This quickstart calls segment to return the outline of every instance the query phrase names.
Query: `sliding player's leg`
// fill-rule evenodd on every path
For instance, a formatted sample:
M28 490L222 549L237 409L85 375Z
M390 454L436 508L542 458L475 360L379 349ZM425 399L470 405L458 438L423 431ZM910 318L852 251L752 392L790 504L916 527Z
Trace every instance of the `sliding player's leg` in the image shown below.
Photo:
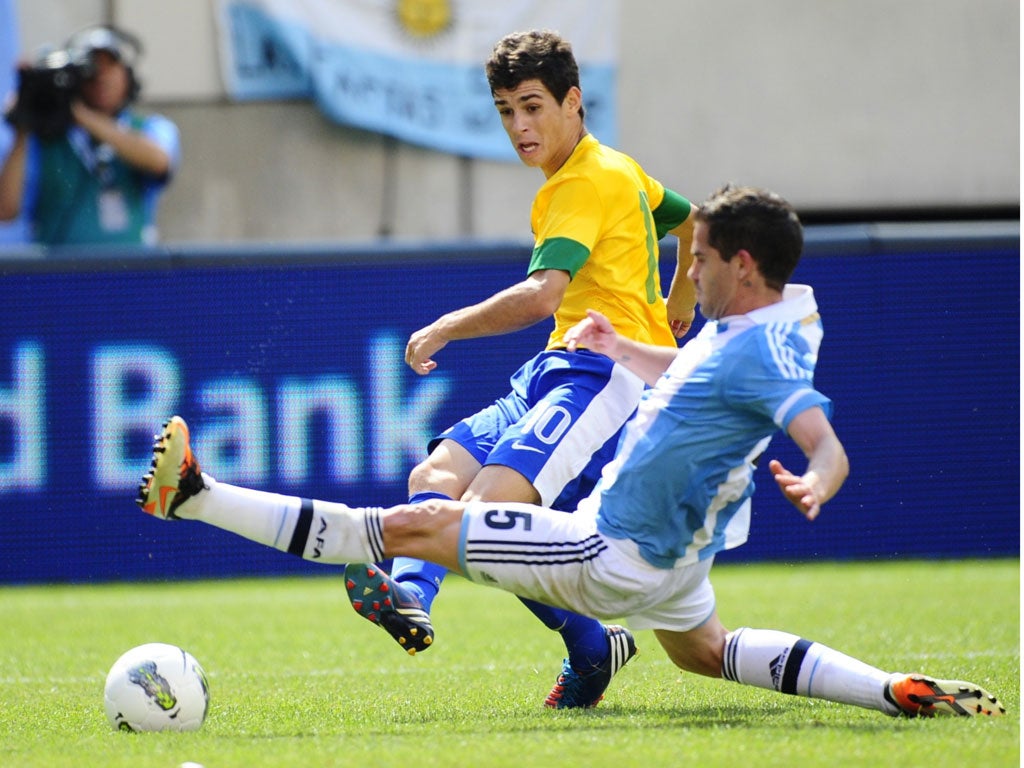
M143 479L137 501L145 511L161 519L190 519L202 521L278 550L324 564L377 562L397 555L416 556L465 573L468 566L462 559L464 503L436 500L414 505L406 504L386 510L372 507L352 508L347 505L264 492L221 483L203 472L190 448L188 426L176 416L165 424L155 443L152 468ZM536 552L552 527L559 529L550 534L562 543L551 546L547 564L555 565L566 542L576 536L592 547L596 531L590 518L581 519L583 534L558 528L576 517L524 504L495 505L475 503L476 530L483 531L487 540L497 537L513 549L521 545L517 523L535 518L526 546ZM604 659L585 672L583 687L562 684L562 695L549 704L556 707L560 698L571 699L565 706L594 706L612 678L635 653L635 644L627 630L613 626L604 631L609 648ZM575 598L562 582L573 584L586 557L565 567L525 569L508 584L523 584L532 598L544 604L562 600L569 606ZM395 599L394 584L374 566L349 565L346 581L361 587L367 602L379 601L379 609L385 616L415 613L419 608ZM419 625L422 631L430 630L428 617ZM607 604L601 600L590 602L590 607ZM476 553L482 544L476 540Z

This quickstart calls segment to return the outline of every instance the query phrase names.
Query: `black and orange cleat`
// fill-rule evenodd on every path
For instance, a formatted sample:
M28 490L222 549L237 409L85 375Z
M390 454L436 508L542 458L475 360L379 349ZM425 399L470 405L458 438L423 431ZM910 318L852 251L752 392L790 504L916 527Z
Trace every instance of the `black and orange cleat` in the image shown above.
M1005 708L996 697L973 683L962 681L938 680L921 675L915 674L892 677L886 687L886 697L901 709L904 714L913 717L933 717L939 715L964 716L997 716L1005 714Z
M557 709L595 708L603 698L606 690L615 674L638 653L633 635L626 628L616 625L607 625L604 630L609 643L609 654L602 663L583 673L573 670L567 658L563 663L563 668L545 702L545 707Z
M186 423L180 416L173 416L163 424L161 432L154 437L153 456L150 470L141 480L136 502L146 513L165 520L177 519L175 512L185 501L205 488L199 464L192 453L189 440L189 431Z
M408 654L413 655L430 647L433 642L434 633L429 615L415 596L378 567L365 564L348 564L345 570L345 586L350 602L358 614L387 631Z

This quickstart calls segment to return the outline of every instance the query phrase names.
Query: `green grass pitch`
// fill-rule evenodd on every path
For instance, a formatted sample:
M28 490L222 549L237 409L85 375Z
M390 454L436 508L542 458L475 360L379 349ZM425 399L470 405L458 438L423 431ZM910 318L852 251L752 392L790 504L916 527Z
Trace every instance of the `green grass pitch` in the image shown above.
M783 695L682 673L667 661L650 632L637 633L641 654L618 675L601 706L591 711L553 712L541 706L563 659L561 643L509 595L450 576L434 608L436 645L413 658L349 608L337 570L324 569L325 577L0 588L0 766L175 768L190 760L210 768L262 766L370 766L500 768L506 766L785 766L971 765L992 768L1019 766L1020 611L1019 560L719 565L712 574L725 625L783 629L819 641L886 669L971 679L998 694L1010 712L997 719L892 719L872 711ZM111 731L103 713L102 690L107 669L124 649L149 641L175 642L195 654L208 672L212 697L209 719L197 733L130 734Z

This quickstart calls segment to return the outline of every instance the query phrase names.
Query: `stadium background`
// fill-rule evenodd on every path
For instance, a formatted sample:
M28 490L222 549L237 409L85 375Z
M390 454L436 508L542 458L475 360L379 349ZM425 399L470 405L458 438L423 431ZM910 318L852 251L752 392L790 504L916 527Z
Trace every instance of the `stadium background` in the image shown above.
M618 145L671 187L699 200L726 180L779 189L809 218L868 220L933 214L960 218L1000 213L1016 219L1019 200L1019 3L1014 0L797 0L701 2L697 0L618 1ZM138 67L146 106L168 114L182 130L184 163L162 206L161 231L168 242L363 242L383 236L416 244L454 238L528 239L528 206L539 183L537 171L517 164L472 160L429 150L328 122L309 101L232 102L227 99L219 62L215 0L3 0L17 7L23 56L60 43L73 31L97 21L113 21L140 35L146 48ZM367 0L364 5L398 6L399 0ZM515 0L511 4L546 6L548 0ZM453 0L456 8L486 0Z
M211 2L20 0L16 5L24 52L95 21L112 21L140 33L148 48L140 68L149 106L173 117L183 131L185 163L160 216L165 245L155 251L62 252L8 247L0 264L0 502L4 510L0 581L12 583L316 572L315 567L197 526L160 524L137 513L128 474L144 469L151 425L172 408L192 419L199 442L231 432L230 405L248 407L245 436L205 462L218 477L286 492L371 504L400 501L421 429L442 427L503 391L512 368L542 343L546 325L507 337L457 343L444 351L441 374L419 380L399 364L405 337L439 312L478 299L521 277L529 246L523 232L537 172L512 165L453 157L329 123L306 102L230 104L218 85ZM698 199L725 178L774 187L797 203L808 222L808 253L795 278L815 285L827 328L817 385L837 402L836 425L850 452L853 471L848 485L814 526L802 524L769 487L758 494L751 541L730 559L765 559L1011 556L1019 554L1019 7L1013 2L799 3L705 3L650 1L644 14L621 10L620 144L667 183ZM339 431L321 411L307 433L282 437L289 394L341 402ZM800 463L782 438L771 446L781 458Z

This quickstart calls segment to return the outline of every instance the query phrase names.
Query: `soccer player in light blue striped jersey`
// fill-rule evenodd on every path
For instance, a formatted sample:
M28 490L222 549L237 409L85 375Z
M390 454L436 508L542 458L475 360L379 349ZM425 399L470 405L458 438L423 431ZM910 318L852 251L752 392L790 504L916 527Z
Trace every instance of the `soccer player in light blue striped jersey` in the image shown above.
M194 518L319 562L347 563L347 578L382 588L367 597L387 606L388 586L367 563L404 554L439 563L477 582L599 618L627 617L631 627L652 630L670 659L683 670L776 691L859 706L894 715L999 715L1005 711L997 698L974 683L882 670L812 640L774 629L726 629L719 619L709 575L716 553L742 544L748 535L754 469L776 431L784 431L804 452L808 465L799 475L773 459L768 466L781 494L810 521L843 485L849 470L845 451L829 421L831 402L813 388L813 374L823 330L811 287L787 284L802 251L802 227L793 208L775 194L751 188L726 187L712 195L696 212L690 271L702 312L709 320L698 336L677 352L630 339L616 332L606 316L593 311L564 336L569 351L581 346L606 355L651 385L624 431L615 454L594 491L571 516L530 504L436 500L381 509L277 496L227 486L202 473L188 446L188 427L175 416L158 438L153 469L143 480L139 503L156 516Z

